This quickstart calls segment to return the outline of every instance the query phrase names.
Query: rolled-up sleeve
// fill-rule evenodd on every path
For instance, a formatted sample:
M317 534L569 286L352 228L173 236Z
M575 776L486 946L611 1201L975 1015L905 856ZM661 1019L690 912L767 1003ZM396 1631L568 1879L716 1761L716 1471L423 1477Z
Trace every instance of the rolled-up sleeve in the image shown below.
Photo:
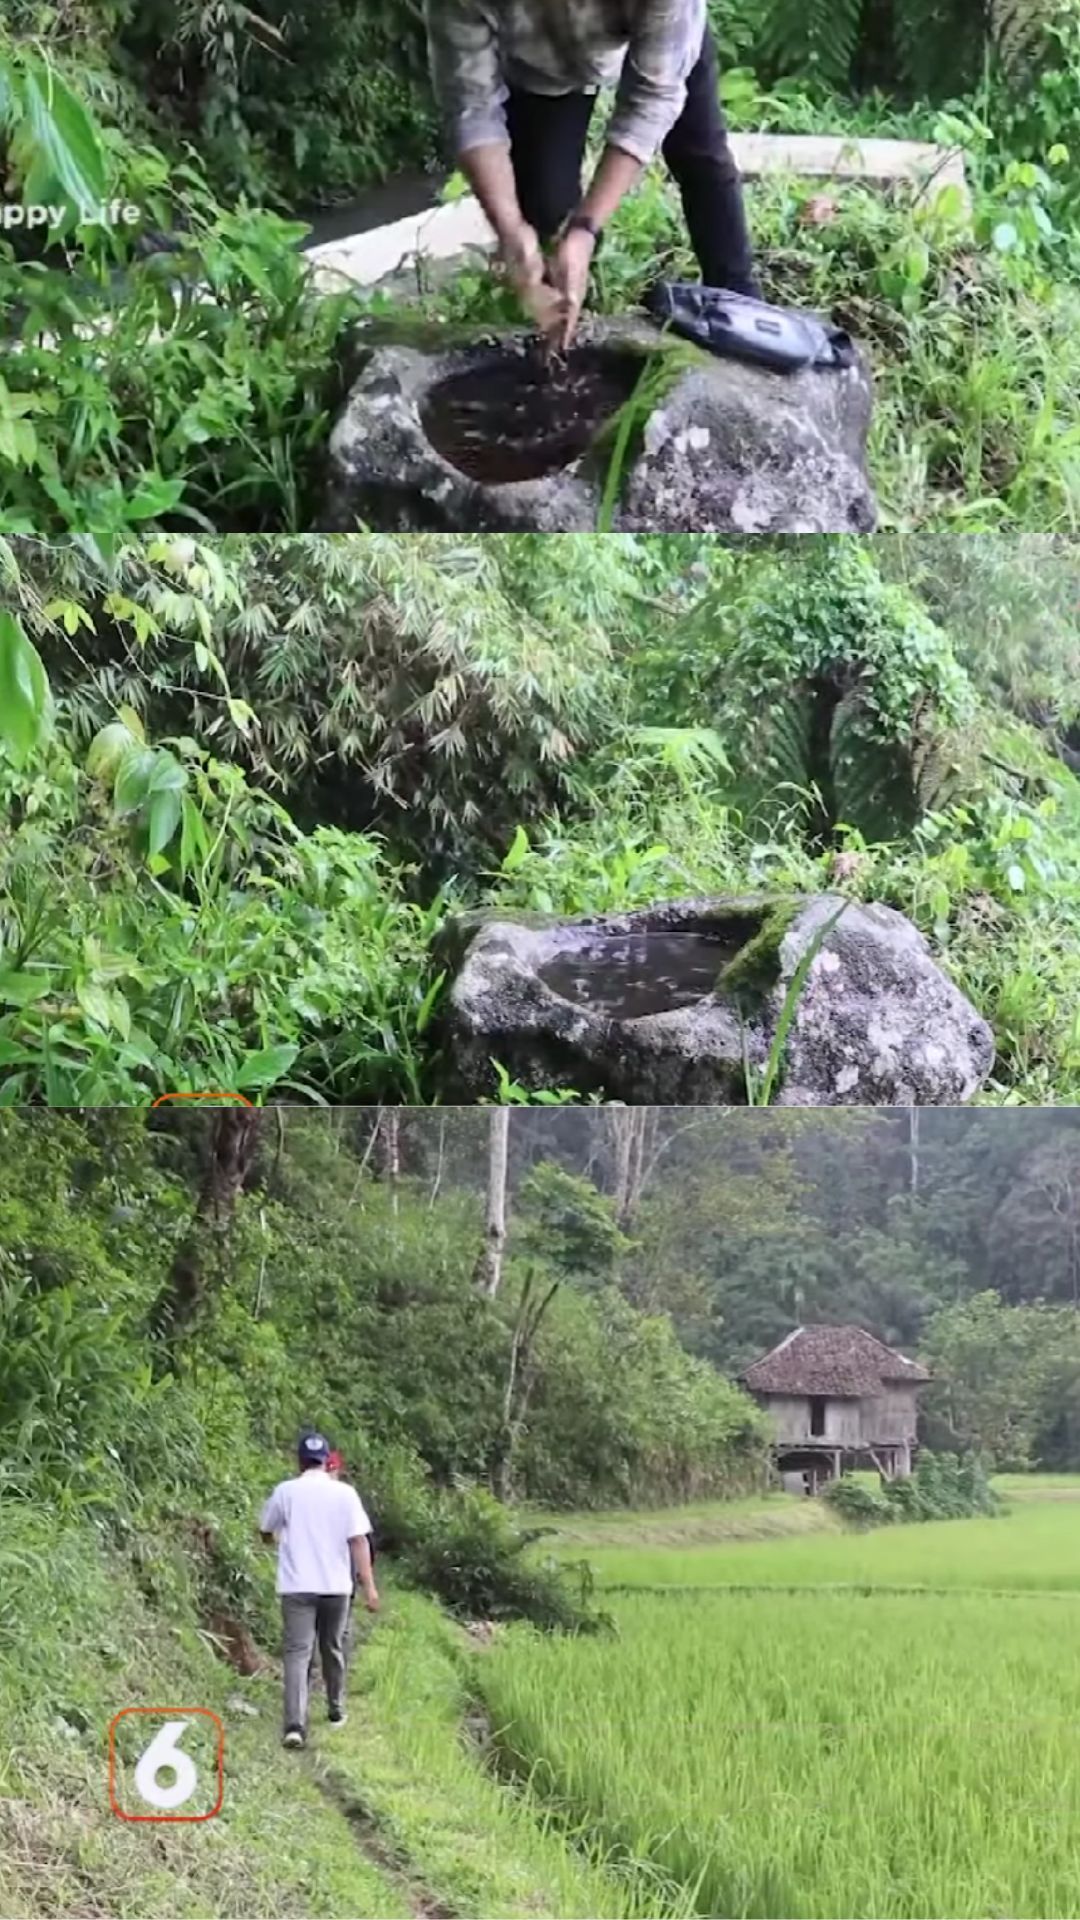
M487 143L508 141L504 107L507 91L501 72L496 25L492 9L478 0L426 0L425 10L431 74L434 91L456 154Z
M628 45L612 116L606 134L607 142L647 165L678 118L685 101L687 78L700 56L706 24L706 0L642 0L638 27Z

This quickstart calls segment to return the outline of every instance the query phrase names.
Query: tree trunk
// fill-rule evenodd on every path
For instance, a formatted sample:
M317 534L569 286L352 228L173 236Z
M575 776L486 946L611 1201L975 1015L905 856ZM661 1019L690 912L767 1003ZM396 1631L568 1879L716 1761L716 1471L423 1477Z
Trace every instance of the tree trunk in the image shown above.
M912 1196L917 1196L919 1189L920 1163L919 1158L919 1109L913 1105L908 1112L908 1142L910 1173L909 1185Z
M502 1424L491 1468L491 1487L496 1497L506 1504L512 1496L515 1459L536 1377L534 1348L537 1333L551 1303L559 1289L560 1281L555 1279L540 1300L535 1299L535 1275L530 1272L524 1280L513 1332L502 1406Z
M400 1112L395 1106L379 1110L375 1138L375 1165L378 1176L390 1190L392 1211L397 1215L399 1200L398 1189L401 1171Z
M206 1296L208 1269L214 1257L219 1256L232 1224L235 1209L252 1164L259 1139L261 1115L257 1109L227 1107L214 1113L209 1135L208 1157L191 1227L174 1258L168 1280L157 1301L153 1315L155 1329L173 1339L183 1332L197 1313Z
M442 1117L439 1125L438 1148L437 1162L429 1200L429 1211L434 1209L439 1193L442 1180L445 1156L446 1134L446 1118Z
M508 1107L493 1107L490 1116L485 1238L474 1269L474 1279L477 1286L488 1298L496 1298L501 1284L506 1238L506 1192L510 1111Z
M611 1141L613 1167L612 1174L616 1224L624 1233L631 1226L639 1203L644 1182L644 1157L647 1138L655 1131L656 1115L648 1108L611 1105L603 1109Z

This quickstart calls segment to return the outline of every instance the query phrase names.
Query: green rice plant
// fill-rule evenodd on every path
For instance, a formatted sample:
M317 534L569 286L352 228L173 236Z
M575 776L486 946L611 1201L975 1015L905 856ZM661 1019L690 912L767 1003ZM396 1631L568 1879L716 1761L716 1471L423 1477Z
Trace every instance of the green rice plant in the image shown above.
M598 1545L588 1552L601 1585L631 1589L660 1587L670 1589L872 1588L955 1591L965 1589L1053 1595L1080 1594L1080 1504L1063 1499L1055 1504L1039 1502L1014 1506L1005 1517L942 1521L926 1526L887 1527L862 1534L821 1530L777 1541L748 1538L721 1545L708 1541L673 1554L646 1544Z
M1073 1862L1080 1782L1074 1758L1080 1715L1080 1663L1063 1653L1080 1621L1080 1596L898 1595L870 1589L861 1594L781 1593L622 1596L615 1605L620 1637L611 1643L554 1642L513 1627L476 1668L503 1767L541 1806L555 1806L630 1862L650 1864L693 1892L698 1914L835 1919L858 1912L915 1920L945 1913L973 1920L988 1913L1076 1916L1080 1908ZM790 1548L780 1543L762 1550L784 1560Z

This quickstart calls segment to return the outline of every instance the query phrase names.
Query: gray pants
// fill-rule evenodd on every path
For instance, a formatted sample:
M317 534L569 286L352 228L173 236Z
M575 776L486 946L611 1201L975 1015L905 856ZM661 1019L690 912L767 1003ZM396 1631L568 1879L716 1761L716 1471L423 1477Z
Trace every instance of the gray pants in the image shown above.
M348 1625L351 1595L281 1595L284 1635L284 1727L307 1731L309 1699L309 1668L317 1638L321 1658L328 1705L332 1711L344 1706L346 1670L345 1639Z
M353 1621L355 1594L349 1599L349 1608L344 1635L343 1647L347 1670L351 1663L353 1638ZM316 1687L320 1663L320 1650L317 1638L313 1645L309 1664L308 1679L309 1693Z

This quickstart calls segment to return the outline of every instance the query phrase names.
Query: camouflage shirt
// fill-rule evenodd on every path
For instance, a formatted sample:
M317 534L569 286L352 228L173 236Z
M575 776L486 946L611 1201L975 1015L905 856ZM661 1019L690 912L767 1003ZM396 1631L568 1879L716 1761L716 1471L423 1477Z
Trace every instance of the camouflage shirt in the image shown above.
M507 138L503 107L510 86L549 96L618 86L607 140L647 164L682 111L687 77L700 56L706 21L705 0L425 0L432 74L437 97L449 123L456 152Z

